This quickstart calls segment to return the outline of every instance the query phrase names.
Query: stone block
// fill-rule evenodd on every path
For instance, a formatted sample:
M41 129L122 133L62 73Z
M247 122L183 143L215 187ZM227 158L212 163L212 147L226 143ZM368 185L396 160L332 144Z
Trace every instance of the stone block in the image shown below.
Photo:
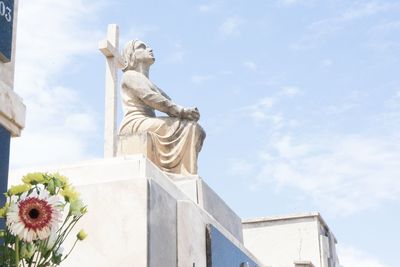
M149 225L148 230L149 234L149 267L170 266L175 266L177 261L177 200L170 195L170 194L154 181L149 181L149 207L148 211L149 217Z
M93 184L82 185L77 187L89 209L89 211L77 226L75 232L82 228L88 233L88 238L84 241L78 243L75 250L63 264L63 266L68 267L85 266L83 267L138 266L147 266L147 197L148 199L147 182L145 179L132 179ZM71 247L75 235L72 233L65 246L66 249Z
M7 130L11 132L12 136L20 136L21 131L25 125L25 114L26 108L22 101L20 97L10 89L5 88L0 86L0 124L4 126Z
M225 203L223 199L218 196L207 184L204 180L199 177L196 178L192 177L187 177L189 178L178 180L173 181L191 200L199 205L203 209L208 213L234 236L238 241L243 242L242 226L242 222L240 217Z
M177 212L177 225L178 233L177 237L178 243L177 254L178 256L177 267L207 266L206 247L206 220L199 211L198 206L189 201L178 201Z
M231 209L216 192L210 188L203 180L199 179L198 182L198 192L199 205L211 215L222 225L234 236L241 242L243 242L242 222L240 217Z
M141 134L123 135L118 136L117 152L117 156L124 156L128 155L141 154L152 160L152 156L154 152L153 143L152 145L150 134L146 132Z
M198 203L199 203L198 194L198 180L201 178L185 178L187 179L174 180L175 185L190 198L193 202Z

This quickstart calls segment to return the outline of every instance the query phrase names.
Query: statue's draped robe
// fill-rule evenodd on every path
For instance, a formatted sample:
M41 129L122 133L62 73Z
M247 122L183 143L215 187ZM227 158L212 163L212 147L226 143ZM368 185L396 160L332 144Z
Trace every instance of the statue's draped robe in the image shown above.
M203 141L205 137L205 132L197 122L186 120L179 118L182 108L171 101L167 95L158 88L146 77L142 74L135 71L128 71L123 74L121 94L124 113L124 117L121 124L119 135L128 135L148 132L155 148L153 158L156 164L164 171L175 174L190 175L197 174L197 156L201 149ZM155 117L155 109L166 113L171 117Z

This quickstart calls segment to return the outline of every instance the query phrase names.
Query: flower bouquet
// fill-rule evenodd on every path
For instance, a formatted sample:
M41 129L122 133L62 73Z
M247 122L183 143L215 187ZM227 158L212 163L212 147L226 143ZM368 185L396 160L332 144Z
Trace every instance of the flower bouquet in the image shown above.
M57 266L68 257L78 241L85 239L86 233L82 230L77 234L75 242L66 254L64 253L62 244L73 229L76 224L88 210L79 197L79 195L69 183L66 177L58 174L40 173L30 173L22 178L23 184L11 187L5 195L7 199L4 207L0 209L0 217L5 223L2 224L4 229L0 231L0 266L9 267L46 267Z

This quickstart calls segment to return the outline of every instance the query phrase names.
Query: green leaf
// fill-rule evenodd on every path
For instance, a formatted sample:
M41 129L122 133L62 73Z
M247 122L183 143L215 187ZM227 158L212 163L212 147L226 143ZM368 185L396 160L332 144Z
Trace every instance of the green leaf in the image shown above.
M48 182L47 189L51 195L54 195L56 191L56 187L53 179L52 179Z
M62 259L62 254L54 254L54 252L51 259L53 263L59 265L61 263Z

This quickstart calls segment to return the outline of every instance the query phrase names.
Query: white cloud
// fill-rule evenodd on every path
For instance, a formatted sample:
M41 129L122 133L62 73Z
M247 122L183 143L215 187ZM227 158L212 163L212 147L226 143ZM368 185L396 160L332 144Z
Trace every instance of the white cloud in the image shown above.
M198 11L202 13L209 13L216 10L218 6L216 3L210 3L206 4L202 4L198 6L197 7Z
M351 246L345 245L338 245L338 252L340 263L343 267L387 267L387 266L380 262L380 261L369 254Z
M372 27L372 30L375 31L383 31L388 32L398 30L400 30L400 21L389 21L391 22L387 22L381 23Z
M301 92L300 88L299 88L295 86L286 86L282 88L281 93L283 95L289 97L293 97L301 93Z
M344 103L333 105L329 105L326 110L327 114L332 115L342 114L347 112L358 106L356 103L346 102L348 103Z
M182 44L178 41L174 41L171 46L171 51L163 58L161 60L160 64L182 64L184 61L185 55L185 51Z
M333 61L330 59L324 59L321 64L321 67L326 68L328 68L332 66L333 65Z
M225 36L237 35L240 34L240 28L244 21L241 17L237 16L233 16L228 18L223 21L219 28L220 33Z
M284 117L281 113L276 111L272 109L277 103L285 99L293 97L300 94L301 92L300 88L295 86L285 86L273 96L267 96L260 99L255 103L241 108L238 110L244 110L246 115L250 117L256 124L267 123L271 123L272 129L276 130L282 128L285 124ZM293 124L294 121L288 121L286 125Z
M246 160L242 159L230 159L229 162L230 167L228 168L228 172L231 174L239 176L244 175L248 176L250 173L254 171L255 167L256 166L252 163Z
M329 206L328 212L340 215L348 215L366 209L376 207L388 200L399 199L400 187L400 167L398 163L400 159L400 147L394 138L387 138L356 136L330 136L325 139L311 137L309 142L297 140L290 135L286 135L271 140L266 152L274 157L265 159L265 166L257 181L263 183L274 184L279 187L287 187L296 188L311 197L320 208L324 210Z
M259 102L258 101L257 108L262 108L260 109L267 108L271 108L273 106L276 101L277 100L273 97L266 97L262 98Z
M246 68L252 71L256 71L257 69L257 64L254 62L251 61L247 61L243 63Z
M121 36L120 41L120 46L123 47L128 41L136 39L144 40L149 34L159 31L159 27L154 25L135 25L128 29L128 30L120 32Z
M22 137L13 139L11 161L12 167L18 167L49 163L58 163L91 157L85 146L90 139L99 134L97 130L98 117L88 104L82 102L78 88L67 88L57 83L57 78L69 65L79 55L87 53L98 53L97 46L97 41L103 37L101 33L94 31L86 26L86 19L91 19L94 12L103 2L99 1L94 4L87 4L80 0L57 1L47 0L20 1L19 14L15 90L22 96L27 107L27 117L26 128L22 133Z
M380 3L376 1L371 1L367 2L360 2L355 4L344 12L341 17L344 20L349 20L358 19L374 15L378 13L387 11L392 10L395 8L399 8L400 6L398 3Z
M278 4L282 6L289 7L291 7L302 4L310 4L314 2L316 0L278 0Z
M274 97L264 97L258 101L254 104L240 108L239 110L243 110L248 111L244 114L248 114L255 122L261 122L266 120L271 117L267 114L267 113L270 108L275 104L276 100Z
M290 46L292 49L297 50L308 49L313 48L325 41L335 33L345 28L345 27L349 22L362 19L381 13L395 10L400 8L400 3L384 3L376 1L361 1L357 2L337 16L316 21L309 25L306 33L296 42Z
M193 83L200 84L210 80L214 78L214 76L212 75L201 75L195 74L197 75L192 75L191 79Z

